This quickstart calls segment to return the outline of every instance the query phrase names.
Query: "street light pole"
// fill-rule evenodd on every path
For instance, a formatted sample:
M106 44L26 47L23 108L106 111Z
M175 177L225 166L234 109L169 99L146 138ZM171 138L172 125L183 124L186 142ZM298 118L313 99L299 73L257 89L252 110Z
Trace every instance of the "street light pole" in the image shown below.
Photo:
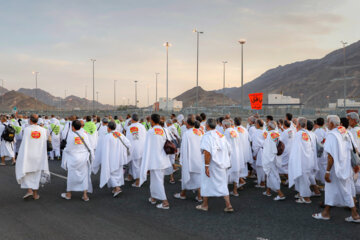
M156 101L154 102L158 102L158 75L161 73L155 73L156 77Z
M92 61L92 65L93 69L92 74L93 80L92 78L93 82L93 104L92 109L94 114L95 112L95 86L94 71L94 64L96 60L97 59L89 59Z
M4 94L6 93L3 92L4 90L4 79L0 79L2 82L2 101L2 105L4 105Z
M228 61L224 61L222 62L223 64L223 108L225 105L225 66L227 62Z
M244 108L244 95L243 78L243 46L246 42L246 40L245 39L241 39L238 41L241 45L241 105L243 110Z
M194 29L193 32L197 33L197 59L196 76L196 109L198 108L198 104L199 94L198 90L199 85L198 81L199 69L199 35L204 33L203 31L199 31L196 29Z
M347 42L341 41L341 42L343 46L343 77L345 80L346 76L346 48ZM346 117L346 98L347 92L346 94L347 88L347 82L348 81L344 80L344 113Z
M135 80L134 83L135 81L135 108L137 108L137 82L139 81Z
M114 80L114 112L116 109L116 84L117 80Z
M37 80L39 72L32 72L35 76L35 86L36 84L35 91L35 101L36 99L35 104L35 110L37 110L37 89L38 87Z
M97 97L96 101L99 102L99 92L97 91L96 93Z
M166 112L168 112L168 48L172 45L168 42L167 41L164 45L166 48Z

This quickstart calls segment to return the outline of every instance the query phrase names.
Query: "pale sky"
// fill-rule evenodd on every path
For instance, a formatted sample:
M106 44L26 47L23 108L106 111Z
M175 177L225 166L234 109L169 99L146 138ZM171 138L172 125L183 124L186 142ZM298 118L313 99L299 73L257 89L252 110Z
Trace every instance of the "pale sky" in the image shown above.
M207 90L222 89L222 61L227 60L227 87L240 87L240 46L237 41L241 38L247 39L244 49L244 72L245 82L249 82L270 68L310 58L320 58L329 52L341 47L340 41L355 42L360 39L360 2L356 0L183 0L58 0L22 0L1 0L0 11L0 79L4 79L6 88L16 90L21 87L28 88L35 88L35 81L31 71L39 71L38 86L54 95L63 97L65 88L69 94L85 97L85 86L88 86L87 98L92 100L92 66L90 58L96 58L95 69L96 91L99 91L99 102L113 104L113 79L118 80L117 89L117 104L121 105L129 100L134 105L134 80L138 80L138 94L141 107L147 104L147 89L149 88L150 105L155 101L155 72L159 72L159 97L166 97L166 53L163 43L168 41L173 45L169 50L169 98L174 97L196 85L196 34L191 31L195 28L205 32L200 37L200 48L199 85Z

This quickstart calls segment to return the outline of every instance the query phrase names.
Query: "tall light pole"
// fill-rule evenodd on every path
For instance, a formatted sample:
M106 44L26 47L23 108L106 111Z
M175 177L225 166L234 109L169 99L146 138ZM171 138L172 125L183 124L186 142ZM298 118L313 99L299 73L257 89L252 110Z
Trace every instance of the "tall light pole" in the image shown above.
M2 91L4 91L4 79L0 79L2 82ZM6 93L2 92L2 105L4 105L4 94Z
M96 94L97 98L96 99L97 102L99 102L99 92L97 90Z
M194 29L193 32L195 32L197 35L197 57L196 78L196 108L198 108L198 102L199 94L198 90L199 84L198 78L199 72L199 35L204 33L203 31L199 31L196 29Z
M116 109L116 84L117 80L114 80L114 112Z
M347 80L345 80L346 76L346 48L347 42L341 41L341 42L343 46L343 70L344 86L344 113L346 117L346 98L347 92L346 94L347 88Z
M243 74L243 46L246 42L246 40L245 39L241 39L237 42L239 42L241 46L241 104L243 110L244 108L244 95Z
M226 61L221 62L223 63L223 106L225 106L225 67L226 63L229 63Z
M92 68L93 66L92 70L93 90L93 104L92 109L94 114L95 112L95 86L94 71L94 66L96 59L90 59L92 62Z
M155 102L159 101L158 100L158 75L161 73L155 73L156 77L156 101Z
M137 108L137 82L139 81L136 80L134 81L135 85L135 108Z
M36 99L35 104L35 110L37 110L37 92L38 86L37 81L39 72L37 72L33 71L34 72L32 72L34 76L35 74L35 86L36 84L35 89L35 101Z
M168 101L169 103L168 94L168 48L172 45L169 42L165 42L164 45L166 48L166 112L168 112Z

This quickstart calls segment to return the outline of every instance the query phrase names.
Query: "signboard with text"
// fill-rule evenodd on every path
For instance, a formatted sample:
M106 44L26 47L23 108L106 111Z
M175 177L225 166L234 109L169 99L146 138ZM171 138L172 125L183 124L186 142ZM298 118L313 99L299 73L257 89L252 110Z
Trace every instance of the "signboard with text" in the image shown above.
M251 105L251 109L257 110L261 110L262 109L263 99L263 93L251 93L253 94L249 94L249 97Z

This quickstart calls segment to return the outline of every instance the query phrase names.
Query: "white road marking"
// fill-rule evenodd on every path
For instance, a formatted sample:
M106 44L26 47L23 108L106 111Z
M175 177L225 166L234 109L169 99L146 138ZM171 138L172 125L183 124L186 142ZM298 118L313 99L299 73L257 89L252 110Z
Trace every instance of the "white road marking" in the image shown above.
M51 172L50 171L51 175L53 175L63 179L67 180L67 177L61 175Z

